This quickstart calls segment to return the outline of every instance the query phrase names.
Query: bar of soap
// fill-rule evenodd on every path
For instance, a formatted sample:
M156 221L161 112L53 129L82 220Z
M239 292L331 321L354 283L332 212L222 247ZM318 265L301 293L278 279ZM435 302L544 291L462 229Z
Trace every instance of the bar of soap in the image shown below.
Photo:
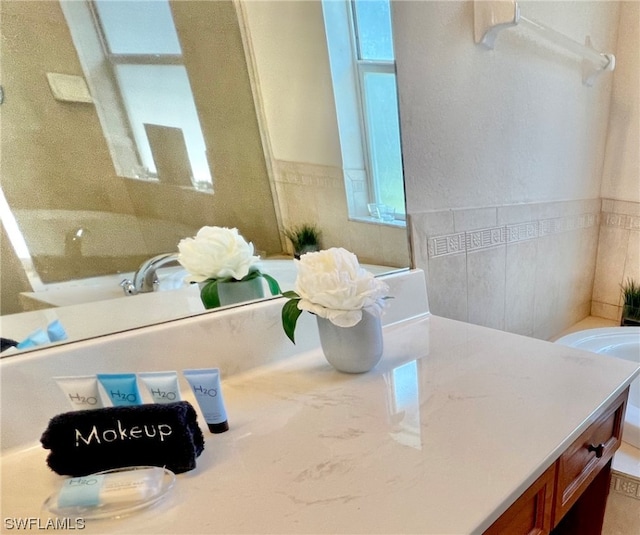
M83 523L90 520L118 518L137 512L158 502L168 494L175 484L176 476L172 471L163 467L147 466L135 466L115 469L84 476L68 478L62 481L56 491L45 500L44 509L57 516L69 519L81 519Z
M125 505L131 503L143 502L159 493L163 481L164 469L160 467L147 467L149 468L119 471L109 473L70 478L65 481L60 490L57 503L58 508L79 507L93 507L115 505Z

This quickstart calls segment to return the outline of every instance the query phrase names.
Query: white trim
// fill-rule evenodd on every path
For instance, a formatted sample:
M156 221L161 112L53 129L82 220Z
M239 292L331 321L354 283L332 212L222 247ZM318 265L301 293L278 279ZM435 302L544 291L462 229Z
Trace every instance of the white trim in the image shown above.
M276 220L278 226L280 239L283 250L287 249L287 240L283 232L284 226L281 204L276 185L276 176L274 170L274 161L273 152L268 131L265 108L257 66L253 42L249 28L248 18L245 5L246 0L233 0L237 15L240 32L244 50L257 121L265 159L265 163L275 210Z

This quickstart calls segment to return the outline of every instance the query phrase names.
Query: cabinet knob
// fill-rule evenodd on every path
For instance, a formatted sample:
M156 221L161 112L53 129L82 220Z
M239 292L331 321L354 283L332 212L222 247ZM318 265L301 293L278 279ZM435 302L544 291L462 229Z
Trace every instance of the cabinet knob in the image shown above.
M603 446L605 445L601 443L597 445L589 444L588 449L589 452L595 452L596 456L596 458L601 458L603 455L605 446Z

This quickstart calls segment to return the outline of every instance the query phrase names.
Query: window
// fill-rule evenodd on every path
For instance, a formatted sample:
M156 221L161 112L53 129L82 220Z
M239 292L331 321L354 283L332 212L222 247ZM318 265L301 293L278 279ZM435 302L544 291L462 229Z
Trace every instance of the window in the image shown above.
M351 191L349 197L350 215L358 218L370 214L365 204L372 203L390 206L395 210L395 220L405 220L405 207L395 67L390 6L389 0L345 0L342 10L336 7L343 2L325 0L323 5L342 147L345 173L353 175L353 170L361 167L365 172L366 195L364 204L357 192ZM347 69L353 69L353 77L345 76ZM361 144L360 150L349 145L354 143ZM358 133L357 137L353 135L355 129Z
M178 185L195 186L201 189L211 189L212 179L206 155L206 149L179 42L168 0L93 0L86 2L63 2L68 5L65 12L88 82L97 101L96 106L112 155L117 175L134 178L155 178ZM95 32L93 39L88 37L87 28L90 19ZM101 69L91 69L99 55ZM93 53L87 52L93 43Z

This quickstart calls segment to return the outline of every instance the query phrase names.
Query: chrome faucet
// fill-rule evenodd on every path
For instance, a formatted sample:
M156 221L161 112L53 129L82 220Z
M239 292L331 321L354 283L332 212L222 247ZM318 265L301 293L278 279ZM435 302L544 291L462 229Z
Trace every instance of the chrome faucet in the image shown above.
M134 295L138 293L146 293L156 291L159 281L157 275L157 270L163 267L180 265L178 259L178 253L165 253L153 257L144 262L139 268L134 275L133 280L127 279L123 280L120 284L123 288L125 295Z

